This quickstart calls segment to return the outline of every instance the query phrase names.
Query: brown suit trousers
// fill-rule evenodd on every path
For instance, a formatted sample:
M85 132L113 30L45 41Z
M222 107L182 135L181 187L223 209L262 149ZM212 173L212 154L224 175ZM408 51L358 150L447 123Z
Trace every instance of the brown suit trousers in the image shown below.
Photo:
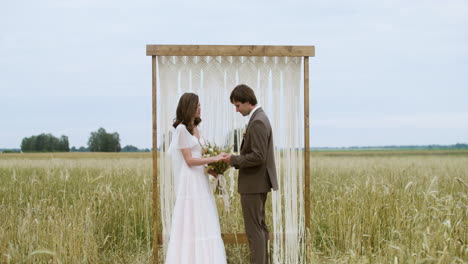
M268 253L268 248L269 231L265 221L265 203L268 193L261 193L259 194L241 194L241 202L243 214L245 228L249 244L251 263L258 264L269 264Z
M262 109L258 108L253 114L249 122L241 147L240 155L231 157L231 162L234 167L239 170L238 187L238 191L241 196L241 202L245 228L249 244L251 255L251 260L253 264L269 264L267 245L269 237L269 232L265 220L265 204L268 192L278 189L275 161L274 158L274 149L272 131L268 118Z

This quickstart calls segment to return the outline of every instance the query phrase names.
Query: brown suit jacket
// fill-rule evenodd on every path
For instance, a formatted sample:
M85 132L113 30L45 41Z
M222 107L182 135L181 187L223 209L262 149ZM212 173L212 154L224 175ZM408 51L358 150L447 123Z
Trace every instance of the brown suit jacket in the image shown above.
M269 120L262 108L258 108L253 114L247 126L245 135L241 144L240 155L235 155L231 156L231 164L237 169L239 169L238 186L238 191L240 194L263 193L269 192L271 189L278 190L278 185L274 155L274 150L272 130Z

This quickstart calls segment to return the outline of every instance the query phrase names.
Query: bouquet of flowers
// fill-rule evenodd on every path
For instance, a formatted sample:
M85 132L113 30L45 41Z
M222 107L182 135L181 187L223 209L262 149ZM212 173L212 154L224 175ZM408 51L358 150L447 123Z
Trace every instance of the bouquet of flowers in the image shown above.
M221 148L215 145L208 142L207 142L202 151L203 157L213 157L218 155L224 152L225 153L229 153L231 152L231 148ZM224 162L222 161L217 161L219 162L214 162L207 165L205 171L207 174L209 170L210 171L211 171L218 175L223 174L230 166Z
M220 161L207 164L205 169L205 173L215 174L216 176L210 180L210 184L213 191L217 194L223 197L225 207L228 211L229 205L229 200L227 192L226 181L224 174L230 167L228 164L223 161ZM230 153L232 148L233 147L227 147L221 148L214 144L207 142L203 148L202 153L203 157L213 157L218 155L222 153Z

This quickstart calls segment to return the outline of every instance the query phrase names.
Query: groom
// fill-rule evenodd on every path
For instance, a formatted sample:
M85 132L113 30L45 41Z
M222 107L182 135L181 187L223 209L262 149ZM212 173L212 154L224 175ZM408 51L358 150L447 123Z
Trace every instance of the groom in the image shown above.
M252 89L248 85L241 84L234 88L231 94L230 99L231 103L236 107L236 112L240 112L243 116L247 116L249 120L240 149L240 155L227 155L223 160L239 170L238 185L238 191L241 196L241 203L243 214L245 228L251 253L251 261L255 264L268 264L268 257L267 242L269 238L269 232L265 220L265 202L269 191L278 189L277 179L273 147L274 149L271 125L267 116L263 110L257 103L256 97Z

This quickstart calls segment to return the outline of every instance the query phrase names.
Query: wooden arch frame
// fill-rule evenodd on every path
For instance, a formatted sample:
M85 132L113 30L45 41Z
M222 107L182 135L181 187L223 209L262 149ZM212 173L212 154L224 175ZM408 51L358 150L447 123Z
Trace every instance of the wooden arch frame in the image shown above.
M263 56L272 57L276 56L287 57L304 57L304 140L304 162L305 166L304 177L305 220L306 230L306 235L311 234L310 229L310 154L309 131L309 57L315 57L315 46L263 46L241 45L146 45L146 56L152 56L152 117L153 165L153 262L158 264L158 247L162 242L162 236L158 231L158 200L159 196L158 181L157 129L157 71L156 62L157 56ZM239 233L237 234L222 234L222 238L226 244L239 244L248 243L245 233ZM306 252L309 244L310 238L306 237ZM306 263L310 262L307 259Z

